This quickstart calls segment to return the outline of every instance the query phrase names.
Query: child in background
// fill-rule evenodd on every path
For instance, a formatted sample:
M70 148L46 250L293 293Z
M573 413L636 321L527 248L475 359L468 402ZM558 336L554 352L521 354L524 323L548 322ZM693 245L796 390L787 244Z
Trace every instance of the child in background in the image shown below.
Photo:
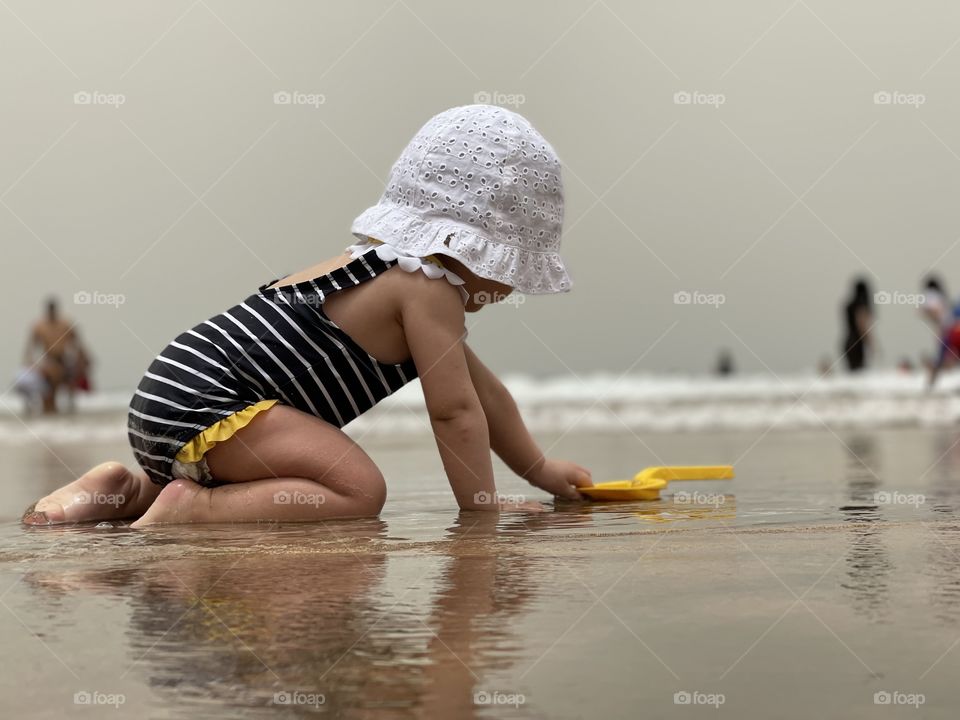
M24 414L28 416L41 411L44 395L48 392L49 388L41 372L32 366L24 366L18 370L13 383L13 390L23 398Z
M571 283L559 254L564 202L560 163L549 143L522 117L500 107L474 105L449 109L426 122L395 163L381 201L357 217L351 230L358 240L342 254L262 286L243 302L179 335L150 365L129 406L128 437L141 470L131 471L116 461L102 464L36 503L23 517L25 524L44 524L137 517L134 528L154 523L275 521L302 521L378 515L387 496L383 475L365 452L340 428L415 377L420 378L431 423L445 471L461 510L500 510L494 483L491 449L519 476L555 496L578 499L577 487L591 485L590 472L575 463L546 458L529 433L509 392L466 344L465 315L516 291L543 294L569 291ZM85 502L95 492L124 499L117 506Z
M930 366L929 389L933 388L942 369L954 367L960 360L960 303L954 307L949 320L945 322L939 335L940 345L936 361Z

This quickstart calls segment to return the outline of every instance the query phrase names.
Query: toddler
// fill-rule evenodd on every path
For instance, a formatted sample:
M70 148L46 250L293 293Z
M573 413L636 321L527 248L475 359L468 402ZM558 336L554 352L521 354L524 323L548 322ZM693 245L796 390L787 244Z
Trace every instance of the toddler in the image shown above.
M340 428L418 376L443 465L459 506L465 510L502 510L496 494L490 450L532 485L562 498L579 499L578 487L591 485L590 472L577 464L545 457L528 431L508 390L465 344L465 315L514 292L543 294L569 291L571 283L559 253L564 204L560 162L550 145L523 117L499 107L472 105L443 111L421 128L393 166L382 200L355 219L351 230L357 241L336 257L264 285L239 304L177 336L149 366L129 405L128 437L140 469L130 470L116 462L104 463L34 504L22 517L27 525L134 518L134 528L158 523L271 521L305 521L378 515L387 497L384 477L371 458ZM96 503L96 497L113 497L116 503Z

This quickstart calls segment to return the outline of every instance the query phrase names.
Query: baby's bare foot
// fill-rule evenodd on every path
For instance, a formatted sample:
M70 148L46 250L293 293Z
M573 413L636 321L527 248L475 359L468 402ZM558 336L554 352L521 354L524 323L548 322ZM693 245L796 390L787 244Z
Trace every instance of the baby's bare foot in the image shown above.
M76 480L46 496L25 511L21 521L28 525L46 525L83 522L130 517L143 494L141 485L149 482L146 478L134 474L119 462L107 462L95 467Z
M189 480L183 479L178 479L167 484L140 519L131 524L131 528L141 528L149 525L160 524L178 524L202 521L202 504L203 496L211 491Z

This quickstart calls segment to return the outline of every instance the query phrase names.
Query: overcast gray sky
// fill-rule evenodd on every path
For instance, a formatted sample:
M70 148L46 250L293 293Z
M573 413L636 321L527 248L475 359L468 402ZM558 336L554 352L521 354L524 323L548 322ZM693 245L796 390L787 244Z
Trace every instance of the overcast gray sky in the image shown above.
M417 127L438 110L489 98L529 116L564 160L567 197L565 252L575 283L574 293L484 310L472 319L471 344L498 372L707 371L720 347L730 347L741 370L786 372L812 367L823 354L838 354L840 300L855 273L869 274L878 290L913 294L931 264L944 273L951 291L960 291L960 108L956 80L960 64L960 4L945 2L782 0L635 3L618 0L556 2L401 0L260 3L231 0L72 3L7 0L0 8L0 101L5 132L0 140L0 227L6 272L2 290L5 342L0 349L0 379L13 377L26 329L47 293L58 292L98 357L97 382L105 388L133 387L154 355L177 333L241 300L262 282L324 259L349 243L350 220L379 197L388 168ZM880 307L878 332L887 364L932 348L934 340L907 304ZM122 306L73 304L75 292L124 295ZM681 291L722 296L723 305L674 303ZM274 94L299 92L302 104L275 104Z

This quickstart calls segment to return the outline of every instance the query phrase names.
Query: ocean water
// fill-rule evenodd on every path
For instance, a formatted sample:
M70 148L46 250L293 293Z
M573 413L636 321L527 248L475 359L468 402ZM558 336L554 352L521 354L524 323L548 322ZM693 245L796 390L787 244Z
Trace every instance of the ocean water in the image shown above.
M530 427L537 432L603 431L662 432L727 430L913 427L949 427L960 421L960 373L945 374L932 392L927 387L924 372L877 371L858 376L842 375L822 377L813 374L740 376L725 378L670 375L640 375L620 376L604 374L537 379L524 376L509 376L504 379L521 408ZM23 411L19 396L0 394L0 446L38 442L106 442L124 438L124 412L133 390L80 395L77 402L84 421L75 423L68 418L34 419L28 425L15 420ZM428 426L419 382L412 383L351 424L347 431L356 436L422 434Z
M545 513L458 513L415 397L397 398L372 425L352 430L387 476L389 498L380 519L299 525L192 526L133 531L120 522L107 527L22 528L16 518L27 504L105 458L129 461L121 412L107 402L71 418L0 421L5 480L0 486L0 631L3 637L0 703L2 717L271 718L488 718L778 717L954 717L960 695L953 681L960 669L960 430L951 423L869 417L855 423L772 423L682 432L644 429L627 420L599 428L585 411L590 395L512 384L528 414L552 401L570 415L562 423L544 410L537 436L551 454L582 462L601 480L629 476L648 464L735 464L736 480L672 485L657 502L556 504L497 465L499 491L545 502ZM694 390L678 380L674 390L618 392L623 407L661 404L693 418L699 403L790 404L807 388L800 383L775 401L748 383L703 382ZM883 403L951 404L949 390L918 400L905 379L891 378ZM848 384L821 392L820 407L874 402L871 392Z

